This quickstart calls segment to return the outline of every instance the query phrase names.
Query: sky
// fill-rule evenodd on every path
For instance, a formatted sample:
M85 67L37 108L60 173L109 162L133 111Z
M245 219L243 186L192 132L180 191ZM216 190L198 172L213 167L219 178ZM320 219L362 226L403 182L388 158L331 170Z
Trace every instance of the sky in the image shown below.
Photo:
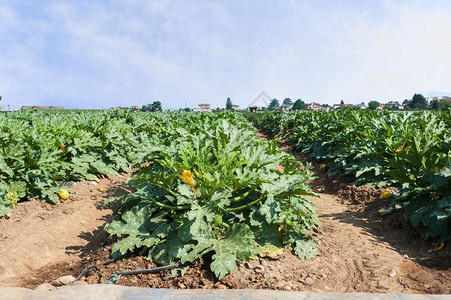
M426 96L451 93L451 0L402 1L374 0L249 1L241 0L216 1L76 0L0 0L0 94L3 106L19 107L23 105L60 105L66 108L107 108L117 106L140 106L160 100L164 109L194 108L200 103L209 103L213 108L224 107L228 97L242 108L246 108L264 91L270 98L312 101L324 104L368 102L374 100L381 102L409 99L416 93L422 93Z

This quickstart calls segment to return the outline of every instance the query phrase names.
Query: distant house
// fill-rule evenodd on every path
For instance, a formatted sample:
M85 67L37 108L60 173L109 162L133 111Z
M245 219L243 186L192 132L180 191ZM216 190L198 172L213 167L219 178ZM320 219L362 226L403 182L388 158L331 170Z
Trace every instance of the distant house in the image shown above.
M279 109L283 111L287 111L291 110L293 105L291 104L282 104Z
M232 110L239 110L239 105L233 104L232 105Z
M451 102L451 97L447 96L442 96L442 99L440 99L448 102Z
M196 108L192 111L205 112L211 112L210 104L206 104L204 103L202 104L198 104L198 108Z
M327 104L323 104L322 106L321 104L321 110L325 111L329 111L331 107Z
M356 105L358 108L363 109L367 109L367 105L363 102L361 103Z
M308 103L306 104L306 108L309 110L316 110L314 111L320 110L322 109L321 104L313 102L312 103Z
M334 104L332 107L332 109L336 109L348 107L351 108L353 108L357 106L353 104Z
M403 109L402 105L397 101L389 101L389 102L385 104L385 106L390 107L397 109Z
M383 110L386 105L387 104L382 103L375 109L378 110Z

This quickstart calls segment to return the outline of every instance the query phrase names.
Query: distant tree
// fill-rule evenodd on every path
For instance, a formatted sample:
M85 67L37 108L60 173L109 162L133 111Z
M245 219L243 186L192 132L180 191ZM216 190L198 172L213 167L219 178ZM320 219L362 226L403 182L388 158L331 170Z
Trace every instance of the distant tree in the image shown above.
M426 109L427 107L427 102L425 98L422 94L414 94L413 98L412 96L412 101L409 105L410 108L415 109Z
M343 100L341 100L340 104L345 104Z
M372 110L376 110L376 108L380 106L380 103L377 101L370 101L368 104L368 108Z
M438 109L443 110L451 110L451 102L449 102L443 99L439 101L438 105Z
M148 104L149 109L147 110L150 111L154 112L158 111L161 111L162 109L161 102L159 101L155 101L151 104Z
M280 106L279 99L278 101L275 97L274 99L272 99L268 107L271 110L275 110L279 108Z
M145 112L149 110L149 106L147 105L143 105L141 109L141 111Z
M439 101L437 100L432 100L431 102L430 100L429 107L430 109L437 110L439 107Z
M291 99L289 98L285 98L283 102L283 105L292 105L293 103Z
M305 102L303 100L299 99L295 101L292 107L292 110L305 110L307 108Z
M187 108L182 109L186 112L188 112L192 111L191 108L185 107Z
M228 99L227 97L226 104L226 108L227 110L231 110L232 108L232 102L229 97Z

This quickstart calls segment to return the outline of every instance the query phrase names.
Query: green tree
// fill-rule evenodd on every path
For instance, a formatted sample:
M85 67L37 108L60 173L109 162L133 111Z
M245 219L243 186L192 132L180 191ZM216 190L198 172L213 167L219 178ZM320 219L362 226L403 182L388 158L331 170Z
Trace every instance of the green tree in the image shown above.
M299 99L295 101L292 107L292 110L305 110L307 108L305 102L303 100Z
M414 94L413 98L412 96L412 101L409 105L410 108L415 109L426 109L427 107L427 102L425 98L422 94Z
M142 112L145 112L149 110L149 105L143 105L141 109Z
M438 105L438 109L443 110L451 110L451 102L447 101L442 99L442 100L439 101Z
M340 104L345 104L344 101L345 100L341 100Z
M372 110L376 110L376 108L380 106L380 103L377 101L370 101L368 104L368 108Z
M149 111L155 112L158 111L162 111L162 109L161 102L159 101L155 101L151 104L148 104L149 108Z
M274 110L279 109L280 105L279 100L278 101L275 97L274 99L272 99L268 107L270 110Z
M283 102L283 105L292 105L293 103L291 99L289 98L285 98Z
M439 107L439 101L437 100L432 100L431 102L430 100L429 108L432 109L437 110Z
M232 108L232 102L229 97L228 99L227 97L226 104L226 108L227 110L231 110Z

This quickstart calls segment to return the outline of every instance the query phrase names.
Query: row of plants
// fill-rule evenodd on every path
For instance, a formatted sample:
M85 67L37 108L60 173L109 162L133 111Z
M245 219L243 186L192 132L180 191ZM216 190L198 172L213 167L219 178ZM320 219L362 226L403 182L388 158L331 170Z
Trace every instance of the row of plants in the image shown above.
M182 267L178 271L183 273L189 264L199 258L211 255L211 269L218 278L222 278L236 267L236 261L246 261L262 253L276 254L289 245L300 258L309 258L316 255L315 243L309 234L319 225L313 204L304 196L315 196L306 183L311 177L310 171L288 154L280 151L274 141L264 142L257 138L251 125L239 114L222 112L212 114L192 113L176 115L173 138L163 138L159 144L154 144L147 153L144 166L135 171L128 183L135 187L135 192L121 199L120 219L110 223L106 228L109 233L116 236L118 241L113 245L113 257L121 257L130 253L140 253L160 264L180 263ZM302 165L303 171L297 169Z
M382 195L393 199L392 204L381 212L404 211L406 217L416 227L422 224L425 228L424 237L438 237L442 242L451 238L451 111L427 112L407 112L397 113L369 111L341 110L328 112L320 111L246 114L248 118L257 127L287 141L300 151L309 153L311 157L324 164L329 175L342 174L355 176L356 184L365 184L381 187L393 186L398 188L400 194L383 193Z
M56 204L59 200L58 192L64 182L82 180L98 180L98 176L129 170L129 167L139 164L147 152L147 147L151 146L156 138L155 133L163 131L166 126L170 126L165 117L159 114L149 115L142 114L138 115L124 111L106 111L94 112L84 111L69 113L51 113L43 111L22 110L14 112L0 114L0 216L10 215L17 202L25 199L34 198Z

